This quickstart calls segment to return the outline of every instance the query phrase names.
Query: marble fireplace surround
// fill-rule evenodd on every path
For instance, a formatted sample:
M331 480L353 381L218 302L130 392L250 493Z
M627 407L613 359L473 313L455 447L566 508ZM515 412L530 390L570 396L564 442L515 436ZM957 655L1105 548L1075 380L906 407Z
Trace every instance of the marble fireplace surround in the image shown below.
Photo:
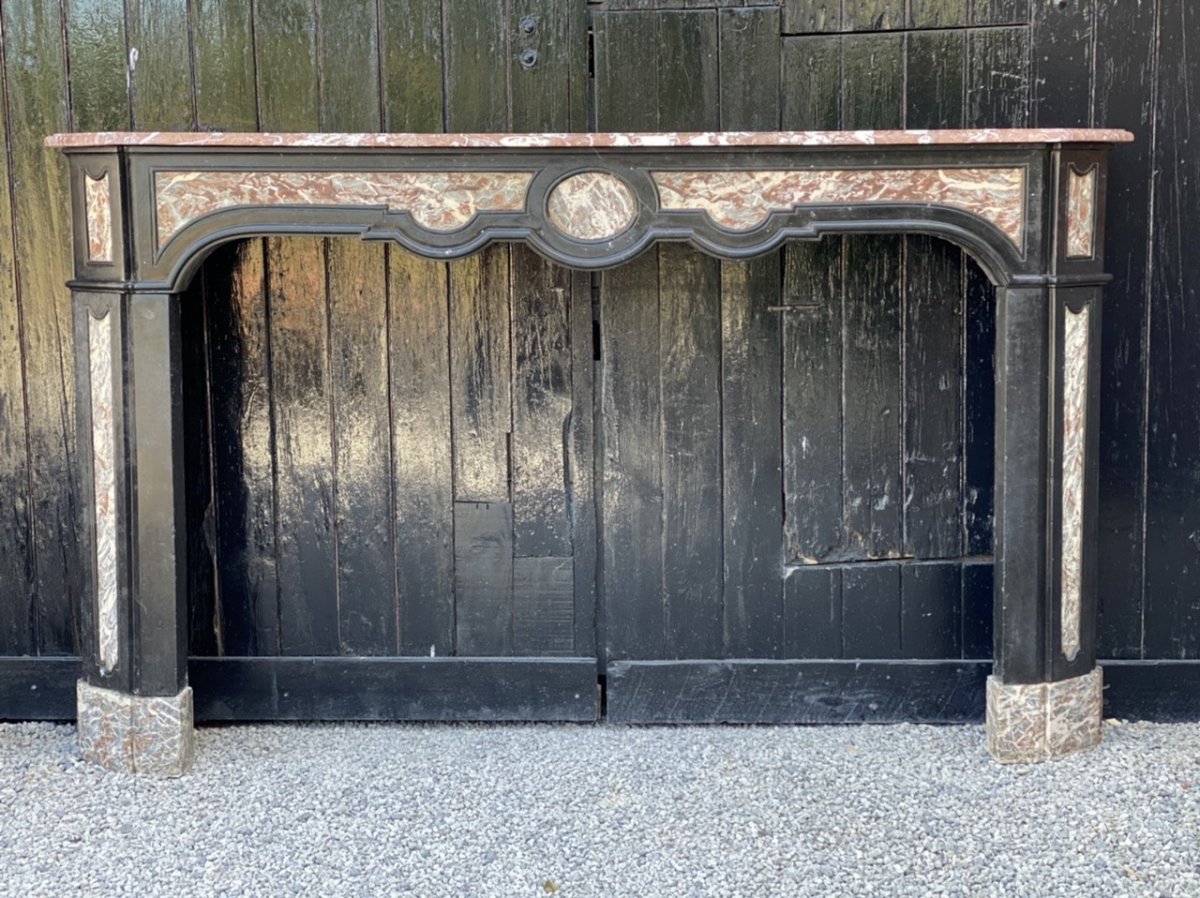
M997 287L995 666L987 688L987 748L1002 762L1037 762L1096 745L1100 737L1101 675L1095 656L1096 438L1103 259L1104 207L1109 149L1133 135L1113 130L1041 129L1035 130L536 134L452 134L84 133L52 135L46 143L68 157L72 189L74 276L72 280L81 482L91 590L81 603L84 674L78 689L79 740L83 756L113 769L178 776L192 763L192 703L187 678L179 296L206 255L220 243L253 236L305 234L391 240L428 259L457 259L496 241L522 241L560 265L593 270L617 266L659 241L685 241L721 259L744 259L767 252L785 241L839 233L925 233L955 242L974 256Z

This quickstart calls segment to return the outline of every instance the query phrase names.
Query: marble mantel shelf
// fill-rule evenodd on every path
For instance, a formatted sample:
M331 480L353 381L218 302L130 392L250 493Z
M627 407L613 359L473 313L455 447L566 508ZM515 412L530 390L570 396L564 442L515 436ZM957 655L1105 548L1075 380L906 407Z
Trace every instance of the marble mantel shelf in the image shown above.
M215 147L375 148L410 149L469 148L492 149L521 148L535 149L570 148L836 147L863 146L917 146L969 144L1009 144L1120 143L1134 140L1130 132L1112 129L1049 129L881 130L829 131L796 131L544 133L320 133L298 132L104 132L55 134L45 140L48 147L65 148L136 146Z
M84 756L118 769L177 774L191 761L192 705L188 680L179 297L205 256L223 242L255 236L305 234L393 241L428 259L457 259L496 241L521 241L555 262L577 269L613 268L660 241L686 242L722 259L747 259L792 240L842 233L926 233L965 247L998 287L996 351L995 667L987 685L988 747L1002 761L1040 761L1095 745L1100 735L1101 673L1096 664L1095 552L1099 337L1107 176L1111 146L1134 138L1126 131L1050 128L1022 130L544 134L320 134L120 132L51 135L45 143L67 155L72 193L74 321L80 468L91 583L80 610L85 676L79 687L79 736Z

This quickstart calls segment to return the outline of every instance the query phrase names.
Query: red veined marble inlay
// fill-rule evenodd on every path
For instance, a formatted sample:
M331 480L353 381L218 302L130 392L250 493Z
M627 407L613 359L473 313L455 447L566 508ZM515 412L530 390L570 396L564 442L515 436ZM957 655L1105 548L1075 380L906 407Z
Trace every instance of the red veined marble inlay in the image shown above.
M547 219L558 231L581 240L598 240L615 236L630 228L637 214L637 199L632 190L618 177L602 172L585 172L565 178L552 189L547 202Z
M1072 258L1091 258L1094 254L1095 210L1095 197L1097 168L1093 167L1082 173L1075 171L1072 166L1069 171L1067 237L1067 257Z
M952 168L732 171L656 171L651 174L659 189L661 207L666 210L692 210L705 212L718 226L737 231L750 230L762 224L772 212L787 211L804 205L903 202L929 203L963 209L991 222L1021 249L1024 229L1024 168Z
M454 231L468 224L479 212L523 210L531 172L496 171L476 172L396 172L374 171L355 172L215 171L164 171L156 173L156 204L158 244L160 249L182 228L203 215L238 206L369 206L409 212L420 226L435 231Z
M109 181L107 171L98 180L84 174L86 222L88 245L88 259L92 262L111 262L113 257L112 246L111 202Z

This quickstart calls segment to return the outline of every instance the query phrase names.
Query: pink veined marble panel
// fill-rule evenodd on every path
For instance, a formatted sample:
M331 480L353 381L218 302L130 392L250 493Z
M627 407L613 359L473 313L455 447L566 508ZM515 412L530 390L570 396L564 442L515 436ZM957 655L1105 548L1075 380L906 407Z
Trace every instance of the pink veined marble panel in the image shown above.
M771 213L814 204L857 204L877 202L922 202L964 209L991 222L1021 249L1024 229L1024 168L956 168L730 171L658 171L651 174L658 187L662 209L704 211L718 226L737 231L750 230L762 224Z
M547 219L558 231L581 240L598 240L616 236L629 228L636 218L638 205L636 195L619 177L603 172L585 172L567 177L553 188L547 201Z
M206 214L240 206L369 206L409 212L420 226L436 231L455 231L470 222L479 212L523 210L531 172L293 172L163 171L156 174L156 205L158 242L161 249L183 226Z
M112 240L111 197L107 171L98 180L85 173L85 204L89 262L112 262Z
M113 671L119 662L118 574L116 556L117 533L116 514L117 495L115 465L114 392L112 361L112 313L107 311L100 319L89 314L88 344L90 384L94 515L95 528L96 618L99 660L104 671Z
M1069 258L1091 258L1094 254L1095 210L1095 199L1097 168L1093 167L1086 172L1080 173L1071 168L1069 172L1067 236L1067 254Z
M164 146L410 148L608 148L872 146L887 145L911 146L973 144L1119 143L1133 141L1132 133L1115 129L1046 128L1032 129L789 131L542 133L458 133L440 134L410 133L130 132L59 133L46 138L46 146L61 148L105 146Z
M1083 507L1088 370L1090 306L1085 306L1077 313L1067 310L1065 314L1064 345L1062 474L1061 501L1061 633L1062 651L1068 660L1074 660L1080 650L1081 603L1083 548Z

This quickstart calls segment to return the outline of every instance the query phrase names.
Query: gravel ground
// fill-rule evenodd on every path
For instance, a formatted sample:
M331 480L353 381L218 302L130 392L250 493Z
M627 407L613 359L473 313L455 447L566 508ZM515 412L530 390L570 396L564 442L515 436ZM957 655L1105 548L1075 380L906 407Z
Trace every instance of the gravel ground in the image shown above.
M38 724L0 725L0 894L19 896L487 896L605 896L982 896L1200 896L1200 725L1108 724L1101 749L1052 764L1002 768L985 756L982 727L761 727L623 728L609 726L345 724L240 726L199 729L197 766L182 780L160 780L108 774L77 759L73 727Z

